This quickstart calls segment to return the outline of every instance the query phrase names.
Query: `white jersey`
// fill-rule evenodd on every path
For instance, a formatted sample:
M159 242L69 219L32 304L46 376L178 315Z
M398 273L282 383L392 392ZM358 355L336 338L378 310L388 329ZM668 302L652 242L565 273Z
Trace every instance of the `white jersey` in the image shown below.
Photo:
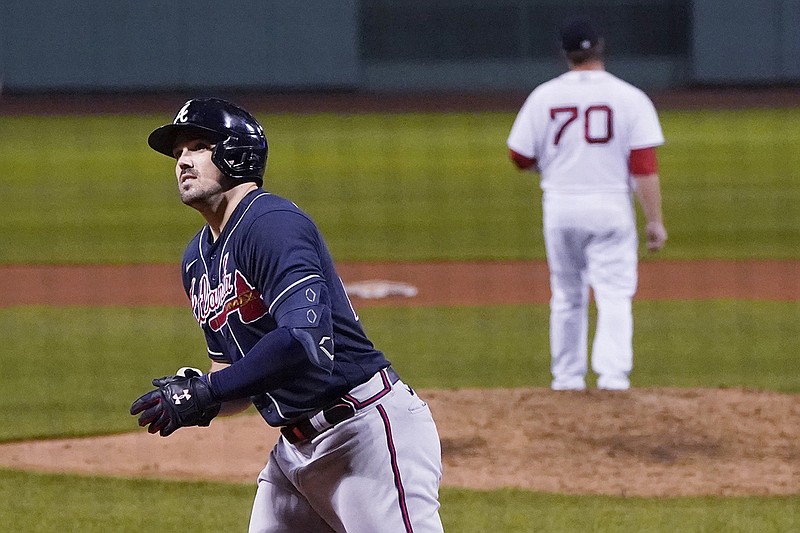
M630 192L632 187L629 169L630 150L658 146L665 142L654 105L644 92L604 70L584 71L570 71L539 86L530 94L517 115L507 141L508 147L516 153L537 160L541 175L541 187L545 192L564 193L603 193Z

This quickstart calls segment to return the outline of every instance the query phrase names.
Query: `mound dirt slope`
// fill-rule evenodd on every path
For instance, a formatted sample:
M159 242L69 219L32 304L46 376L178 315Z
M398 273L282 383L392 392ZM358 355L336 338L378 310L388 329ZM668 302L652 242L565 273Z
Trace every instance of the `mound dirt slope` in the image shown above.
M554 392L545 388L514 389L423 390L420 394L429 402L441 434L444 466L443 485L480 489L507 487L568 494L599 494L632 496L761 495L800 494L800 396L740 389L635 389L624 392ZM279 433L263 423L258 415L249 414L214 421L209 428L184 428L166 439L140 431L107 437L12 443L0 446L0 465L20 469L189 480L216 480L253 483Z

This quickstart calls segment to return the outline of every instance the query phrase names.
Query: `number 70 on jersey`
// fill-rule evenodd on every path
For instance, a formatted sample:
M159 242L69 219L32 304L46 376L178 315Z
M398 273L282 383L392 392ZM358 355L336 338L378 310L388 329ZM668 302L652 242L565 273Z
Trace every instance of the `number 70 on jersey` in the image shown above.
M568 128L578 127L582 128L584 140L590 144L606 144L613 138L613 111L610 106L603 104L590 105L582 111L576 106L550 107L550 118L556 125L553 141L555 145L559 144Z

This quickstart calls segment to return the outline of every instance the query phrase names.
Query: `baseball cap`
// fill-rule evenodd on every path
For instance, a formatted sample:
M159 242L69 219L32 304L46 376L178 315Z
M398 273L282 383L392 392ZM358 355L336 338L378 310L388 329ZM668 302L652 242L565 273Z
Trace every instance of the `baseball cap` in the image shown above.
M574 19L566 22L561 29L561 39L563 51L571 52L589 49L598 44L600 37L599 33L589 20L585 19Z

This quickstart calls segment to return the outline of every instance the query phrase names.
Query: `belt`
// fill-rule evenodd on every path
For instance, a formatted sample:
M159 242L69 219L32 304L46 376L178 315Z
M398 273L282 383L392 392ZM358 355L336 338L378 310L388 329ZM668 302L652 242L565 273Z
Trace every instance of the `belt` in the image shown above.
M324 409L309 417L280 428L282 435L293 445L311 440L334 426L354 416L358 411L376 403L391 391L393 385L399 380L399 376L392 368L388 367L379 371L368 381L356 387Z

